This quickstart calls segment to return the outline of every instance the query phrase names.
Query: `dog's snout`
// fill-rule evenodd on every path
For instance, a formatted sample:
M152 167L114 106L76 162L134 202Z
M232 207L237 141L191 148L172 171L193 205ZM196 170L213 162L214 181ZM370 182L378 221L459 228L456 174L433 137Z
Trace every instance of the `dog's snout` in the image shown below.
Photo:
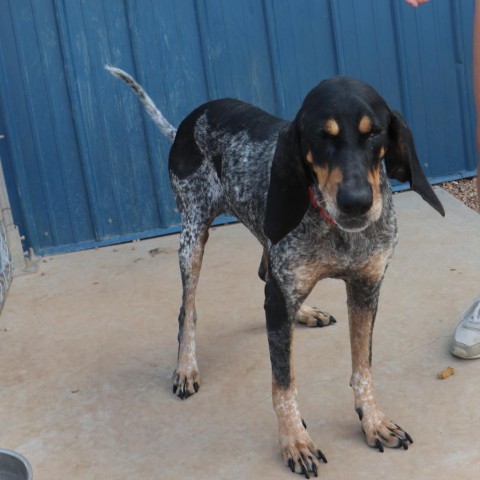
M365 213L372 207L373 199L373 193L370 185L359 188L352 188L345 185L340 187L339 187L337 195L337 205L342 212L350 216L361 215Z

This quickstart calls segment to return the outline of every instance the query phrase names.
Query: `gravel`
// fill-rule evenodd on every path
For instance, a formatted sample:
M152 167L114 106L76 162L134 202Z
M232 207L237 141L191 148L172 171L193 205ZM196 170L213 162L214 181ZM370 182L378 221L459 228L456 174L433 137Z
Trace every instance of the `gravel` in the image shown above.
M480 214L480 207L478 202L477 189L477 177L473 177L474 178L456 180L439 184L439 186L455 197L461 201L467 206Z

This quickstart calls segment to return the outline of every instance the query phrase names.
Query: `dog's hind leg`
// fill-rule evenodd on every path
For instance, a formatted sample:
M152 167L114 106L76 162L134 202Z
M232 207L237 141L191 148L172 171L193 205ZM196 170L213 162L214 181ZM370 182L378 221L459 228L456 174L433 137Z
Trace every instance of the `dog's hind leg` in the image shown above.
M299 309L296 315L296 322L304 324L309 327L323 327L337 323L336 320L331 314L305 304L302 304Z
M200 378L196 358L196 346L195 341L197 316L195 306L195 295L202 263L204 248L208 238L208 229L212 220L206 220L200 223L197 218L194 222L191 218L183 218L183 225L180 240L179 259L183 290L182 303L178 319L179 325L178 339L179 343L177 365L174 375L173 392L183 400L198 391L200 384Z
M298 310L295 318L296 322L304 324L309 327L324 327L336 323L336 319L330 314L320 310L315 307L311 307L303 303ZM260 279L266 282L268 281L268 251L264 248L258 272Z
M269 281L268 280L268 250L264 247L258 271L258 275L261 280L265 282Z

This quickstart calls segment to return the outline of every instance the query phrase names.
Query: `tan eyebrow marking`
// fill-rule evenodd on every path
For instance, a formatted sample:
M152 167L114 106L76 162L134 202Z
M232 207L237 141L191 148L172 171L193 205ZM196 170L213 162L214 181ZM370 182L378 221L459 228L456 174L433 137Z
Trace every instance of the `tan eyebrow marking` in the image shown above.
M309 150L306 155L306 159L308 163L313 164L313 156L311 150Z
M339 134L340 128L336 120L332 118L326 120L323 126L324 131L329 135L333 136L337 136Z
M370 133L372 129L372 120L368 115L364 115L361 119L358 126L358 131L359 129L360 133L365 134Z

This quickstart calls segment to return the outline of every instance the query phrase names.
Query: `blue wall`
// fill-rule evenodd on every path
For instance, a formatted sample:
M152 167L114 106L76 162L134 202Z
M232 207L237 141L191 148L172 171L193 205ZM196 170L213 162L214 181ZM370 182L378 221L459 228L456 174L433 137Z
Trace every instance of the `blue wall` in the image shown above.
M402 111L413 130L419 155L429 177L434 181L474 174L476 162L474 143L474 117L471 51L473 0L435 0L415 10L400 0L65 0L0 0L0 130L7 138L0 141L0 150L15 218L26 241L38 254L72 250L166 233L177 229L179 224L166 169L169 145L157 132L131 92L102 69L108 63L129 71L140 81L175 126L189 111L208 99L226 96L241 98L285 118L293 118L306 93L322 79L339 73L363 78L379 90L393 107Z

